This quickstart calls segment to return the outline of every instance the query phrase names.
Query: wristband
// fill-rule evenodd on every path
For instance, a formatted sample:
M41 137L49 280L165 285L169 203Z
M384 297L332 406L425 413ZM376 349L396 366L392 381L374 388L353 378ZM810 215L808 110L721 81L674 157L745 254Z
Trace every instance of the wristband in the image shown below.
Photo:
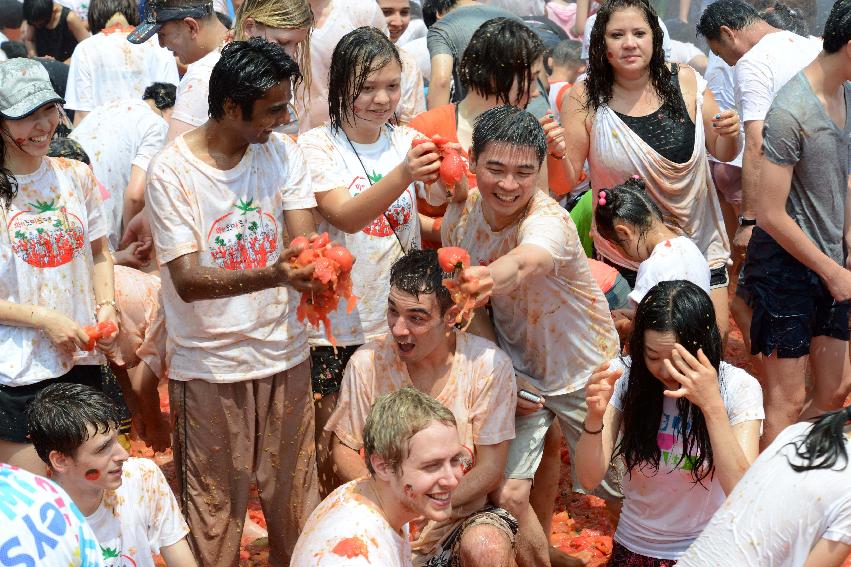
M562 156L557 156L551 152L549 152L549 156L554 159L557 160L563 160L566 158L566 154L560 155Z
M739 226L755 226L757 223L756 219L752 219L746 218L742 216L739 216L738 220L739 222Z
M602 432L604 428L604 426L602 423L599 429L595 431L591 430L589 430L585 424L584 420L583 422L583 429L585 433L593 435L598 434Z

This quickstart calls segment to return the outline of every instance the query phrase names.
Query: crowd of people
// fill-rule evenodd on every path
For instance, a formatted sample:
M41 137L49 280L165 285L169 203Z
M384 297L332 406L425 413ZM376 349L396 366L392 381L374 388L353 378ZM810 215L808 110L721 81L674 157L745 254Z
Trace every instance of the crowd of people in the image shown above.
M271 566L557 567L584 563L548 543L563 458L568 453L572 490L601 497L617 522L609 565L616 567L720 566L842 567L851 553L851 354L849 348L851 285L851 1L663 0L169 0L0 0L0 518L0 566L238 566L243 535L258 528L247 514L253 494L261 502ZM174 487L154 460L129 457L130 437L174 457ZM729 359L732 318L751 357Z

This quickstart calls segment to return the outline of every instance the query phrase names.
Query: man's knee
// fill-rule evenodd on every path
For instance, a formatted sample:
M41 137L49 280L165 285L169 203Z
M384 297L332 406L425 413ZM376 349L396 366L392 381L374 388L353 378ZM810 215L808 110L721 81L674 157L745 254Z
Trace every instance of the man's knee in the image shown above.
M466 529L462 535L459 550L462 566L486 565L496 567L506 567L510 565L514 554L513 546L508 535L505 531L493 525L487 524L477 524Z
M519 520L527 513L529 506L529 501L532 481L529 479L506 479L491 496L494 504L510 512L513 516Z

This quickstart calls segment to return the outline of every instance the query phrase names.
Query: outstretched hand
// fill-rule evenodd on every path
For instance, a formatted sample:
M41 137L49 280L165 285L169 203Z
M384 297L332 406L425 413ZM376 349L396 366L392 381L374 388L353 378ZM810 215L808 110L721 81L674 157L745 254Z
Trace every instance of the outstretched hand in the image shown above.
M623 373L623 369L610 369L610 362L604 362L594 370L586 385L586 395L587 415L586 420L590 419L595 421L602 420L609 402L614 392L614 388L616 381L620 378Z

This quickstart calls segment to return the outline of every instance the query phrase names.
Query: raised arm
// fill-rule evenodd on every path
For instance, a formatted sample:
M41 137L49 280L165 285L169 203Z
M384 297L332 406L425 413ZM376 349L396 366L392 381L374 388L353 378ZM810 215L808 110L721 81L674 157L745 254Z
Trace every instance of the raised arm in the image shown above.
M510 441L504 441L494 445L475 445L476 464L462 479L452 495L452 506L461 506L467 504L487 495L499 486L503 479L503 475L507 460Z
M567 93L565 102L562 107L560 117L564 129L565 147L565 158L561 162L565 169L568 187L572 188L576 186L580 180L584 165L589 153L590 145L591 113L585 107L586 92L584 82L579 82L570 89Z
M609 369L609 362L598 367L590 378L586 386L587 413L584 423L584 430L577 444L575 456L577 477L583 488L591 490L598 486L603 479L610 464L622 419L622 413L609 403L614 391L615 383L622 373L621 369Z

